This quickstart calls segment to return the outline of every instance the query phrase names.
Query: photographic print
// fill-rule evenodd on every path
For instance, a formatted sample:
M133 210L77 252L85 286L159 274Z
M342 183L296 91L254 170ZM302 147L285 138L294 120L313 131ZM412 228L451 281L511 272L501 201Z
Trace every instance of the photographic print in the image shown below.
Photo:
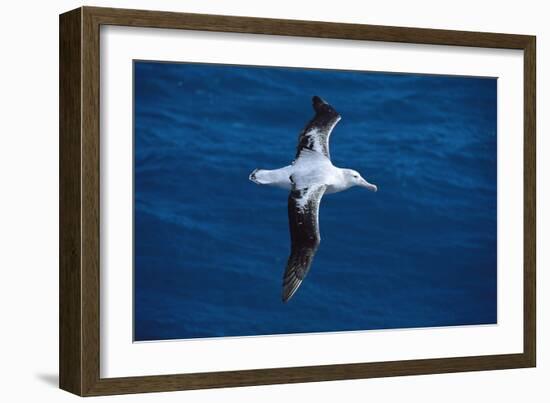
M398 329L448 326L489 325L497 323L497 78L483 77L167 62L134 60L134 341L140 341Z

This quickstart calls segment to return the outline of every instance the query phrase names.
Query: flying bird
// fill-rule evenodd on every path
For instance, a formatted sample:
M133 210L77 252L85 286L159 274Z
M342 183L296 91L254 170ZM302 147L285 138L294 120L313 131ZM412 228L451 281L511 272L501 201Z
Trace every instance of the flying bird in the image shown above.
M324 194L340 192L354 186L361 186L376 192L377 186L368 182L355 170L336 167L331 162L329 150L329 140L332 130L341 118L338 112L330 105L318 96L313 96L312 102L315 115L301 132L299 136L295 160L289 165L275 170L256 169L250 174L249 179L257 184L274 186L289 190L288 205L288 213L291 245L291 249L283 279L282 301L286 302L293 296L309 271L315 254L320 244L319 219L319 205Z

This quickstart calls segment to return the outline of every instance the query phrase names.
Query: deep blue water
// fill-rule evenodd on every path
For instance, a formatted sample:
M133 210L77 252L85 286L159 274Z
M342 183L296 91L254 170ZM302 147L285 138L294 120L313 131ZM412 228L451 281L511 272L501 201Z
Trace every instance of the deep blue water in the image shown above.
M496 323L496 194L496 78L483 78L215 65L135 62L135 340L148 340L484 324ZM331 154L334 165L356 169L380 190L375 194L359 187L323 197L320 215L321 245L306 280L288 305L281 302L281 282L289 250L286 191L257 185L247 179L253 168L276 168L289 164L294 156L298 133L312 116L311 96L320 95L337 109L343 117L331 135Z

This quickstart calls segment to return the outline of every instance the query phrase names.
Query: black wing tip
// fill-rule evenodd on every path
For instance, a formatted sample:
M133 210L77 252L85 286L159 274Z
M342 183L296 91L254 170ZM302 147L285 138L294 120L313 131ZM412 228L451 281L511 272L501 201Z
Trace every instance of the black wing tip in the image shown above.
M326 106L330 106L329 105L325 100L320 97L316 95L312 97L312 104L315 111L316 109L316 111L326 105Z
M316 95L312 97L312 101L313 109L318 113L330 113L335 115L339 115L333 107L323 99Z
M315 95L312 97L312 101L314 105L319 104L327 104L327 102L325 101L320 97L316 95Z
M297 283L293 283L283 287L282 300L283 303L287 303L294 295L298 289L302 281L298 279Z
M288 294L283 291L282 300L283 303L286 303L291 299L292 295Z
M282 300L285 304L292 298L300 286L303 280L296 272L297 268L296 266L287 266L283 280Z

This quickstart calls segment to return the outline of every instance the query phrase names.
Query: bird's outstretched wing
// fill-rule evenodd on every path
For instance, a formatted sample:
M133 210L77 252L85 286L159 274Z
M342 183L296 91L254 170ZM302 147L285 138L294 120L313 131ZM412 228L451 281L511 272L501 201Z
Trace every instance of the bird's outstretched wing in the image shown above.
M291 241L291 251L283 279L283 287L282 298L283 302L287 302L294 294L309 271L311 264L320 242L319 224L318 219L320 201L326 189L326 185L313 185L307 188L298 189L291 177L293 184L288 200L288 207L289 225Z
M308 123L299 136L296 157L297 159L303 149L306 148L321 153L330 159L329 146L329 138L332 130L341 118L338 112L330 105L318 96L312 98L313 109L315 110L315 116Z

